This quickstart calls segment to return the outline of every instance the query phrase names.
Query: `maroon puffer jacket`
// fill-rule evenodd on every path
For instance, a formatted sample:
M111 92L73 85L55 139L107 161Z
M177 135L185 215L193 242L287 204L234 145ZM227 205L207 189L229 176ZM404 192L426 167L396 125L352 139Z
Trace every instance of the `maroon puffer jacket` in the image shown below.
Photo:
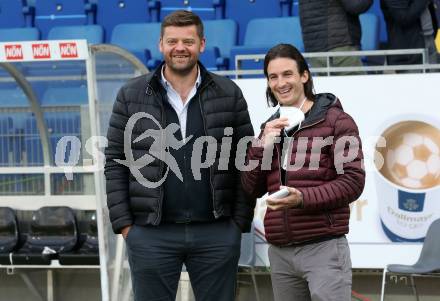
M294 166L296 159L301 160L305 157L303 167L295 171L291 170L287 171L284 186L294 187L303 193L303 207L278 210L267 209L264 222L267 242L279 246L305 242L348 233L348 228L350 213L349 204L357 199L363 191L365 180L365 172L363 168L363 156L358 129L352 118L344 112L338 99L333 94L318 94L309 115L303 123L300 130L293 134L292 151L290 164ZM258 161L258 167L250 171L242 172L242 182L244 190L253 197L261 197L267 192L271 193L277 191L281 185L280 160L280 145L276 144L274 148L270 170L262 170L263 147L250 147L246 159ZM320 137L334 140L322 148L321 152L312 151L313 137ZM312 157L319 155L319 165L314 168L309 168L310 162L318 162ZM297 143L303 139L308 139L304 157L304 142ZM268 120L279 118L278 112ZM336 158L347 158L345 163Z

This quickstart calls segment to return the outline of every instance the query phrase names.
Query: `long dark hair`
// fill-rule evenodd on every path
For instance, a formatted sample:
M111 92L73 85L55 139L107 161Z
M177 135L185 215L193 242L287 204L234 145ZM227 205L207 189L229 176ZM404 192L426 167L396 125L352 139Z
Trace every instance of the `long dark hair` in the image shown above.
M305 59L298 49L293 46L289 44L278 44L270 49L266 55L264 61L264 73L268 81L268 66L271 61L277 58L288 58L296 61L298 67L298 71L301 76L306 72L308 73L308 81L304 85L304 89L305 95L309 100L314 101L315 99L314 89L312 76L310 72L307 64ZM267 86L266 93L267 103L271 106L276 106L278 102L271 90L269 86Z

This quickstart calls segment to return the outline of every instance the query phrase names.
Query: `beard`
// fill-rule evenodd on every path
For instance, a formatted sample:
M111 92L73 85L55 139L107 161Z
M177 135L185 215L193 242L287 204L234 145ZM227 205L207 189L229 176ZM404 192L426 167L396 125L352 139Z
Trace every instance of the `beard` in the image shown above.
M185 76L189 74L197 64L197 59L195 59L190 56L188 60L185 64L175 62L173 58L169 57L165 58L165 62L167 66L172 72L181 76Z

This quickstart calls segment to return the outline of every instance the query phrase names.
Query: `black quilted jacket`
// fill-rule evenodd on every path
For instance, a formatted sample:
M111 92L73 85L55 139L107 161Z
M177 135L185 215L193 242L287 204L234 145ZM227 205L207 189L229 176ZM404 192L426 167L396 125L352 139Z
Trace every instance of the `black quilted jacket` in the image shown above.
M372 4L374 0L299 0L299 12L302 31L304 44L306 52L326 52L336 47L347 46L360 46L361 34L361 30L359 18L359 14L364 13Z
M163 66L159 66L157 70L153 73L135 78L126 83L120 90L114 105L107 134L108 146L105 150L106 161L105 168L107 199L110 218L114 232L119 234L123 227L133 224L142 225L158 225L161 221L163 197L163 185L159 185L155 188L148 188L137 181L128 167L115 161L115 159L125 160L124 143L124 130L129 119L134 113L143 112L150 114L165 128L165 118L163 102L166 101L166 93L160 82L160 71ZM235 167L235 148L241 137L254 135L247 108L246 102L241 91L235 83L228 79L208 72L200 63L202 82L193 101L199 102L203 117L204 126L206 135L214 137L217 141L217 150L215 162L210 168L210 180L211 192L215 217L232 216L239 227L245 232L249 231L256 199L247 198L242 191L239 172ZM145 180L151 182L156 182L163 178L167 171L167 164L156 157L148 155L154 153L155 141L166 145L166 140L162 135L155 136L153 131L149 137L136 142L133 141L147 130L154 130L158 129L157 123L148 118L143 118L135 123L130 140L131 150L135 161L144 156L154 159L147 160L148 164L138 170ZM231 156L227 168L219 168L219 159L222 139L226 127L233 127Z

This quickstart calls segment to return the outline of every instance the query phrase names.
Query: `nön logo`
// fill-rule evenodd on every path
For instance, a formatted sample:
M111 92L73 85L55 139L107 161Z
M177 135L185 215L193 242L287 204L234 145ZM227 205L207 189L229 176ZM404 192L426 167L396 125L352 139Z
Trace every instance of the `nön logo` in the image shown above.
M59 43L61 57L64 58L77 58L78 56L78 52L76 43L70 43L66 42L68 43Z
M32 44L32 51L34 59L45 59L50 58L50 51L49 44L45 43L43 44Z
M16 60L23 59L23 53L22 46L18 44L14 44L12 45L5 45L5 48L6 60Z

